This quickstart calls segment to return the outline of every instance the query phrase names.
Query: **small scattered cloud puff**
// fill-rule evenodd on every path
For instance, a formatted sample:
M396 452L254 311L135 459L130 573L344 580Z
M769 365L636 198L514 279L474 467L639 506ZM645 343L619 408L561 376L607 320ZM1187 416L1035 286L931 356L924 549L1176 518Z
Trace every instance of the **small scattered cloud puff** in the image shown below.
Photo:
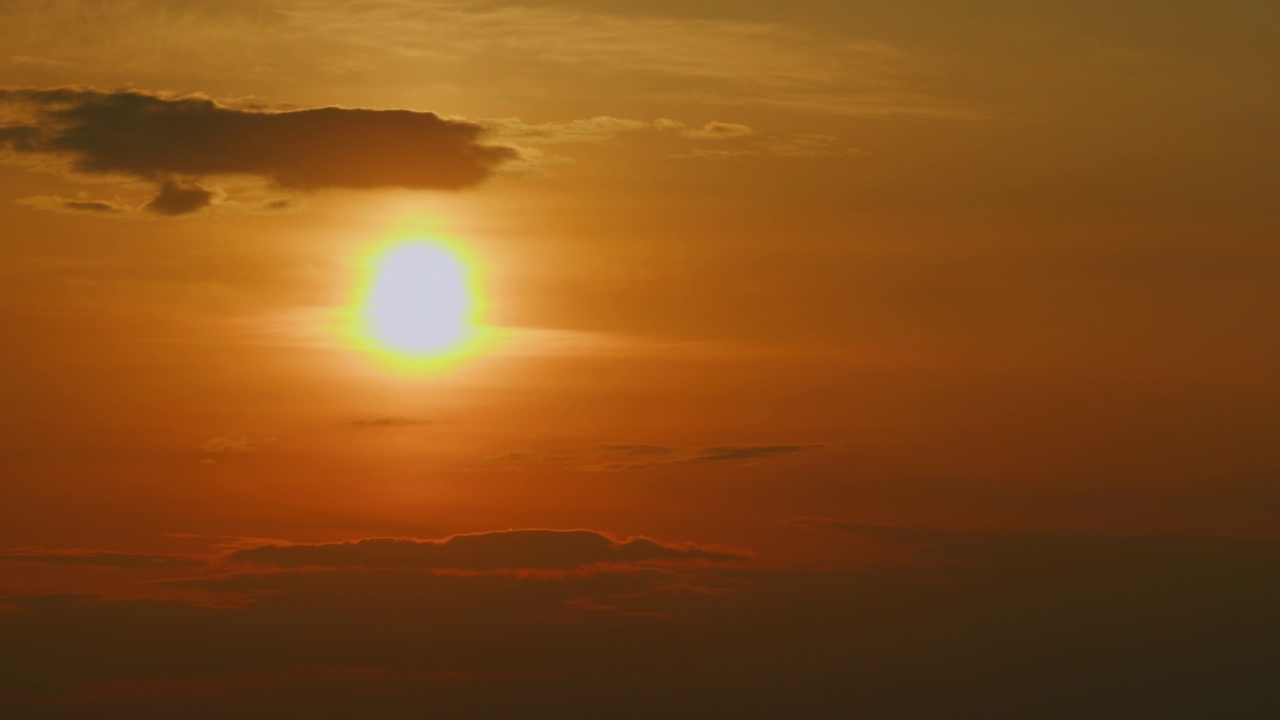
M590 530L518 529L514 530L455 535L439 540L376 538L334 543L261 546L234 551L229 557L233 561L280 568L315 567L340 568L410 568L477 571L515 570L572 570L595 565L630 564L654 561L723 561L744 559L743 553L688 544L666 544L644 537L616 540L602 533Z
M481 143L482 125L443 118L431 112L331 107L281 111L234 107L200 96L173 97L136 90L102 91L67 86L53 89L0 88L0 104L8 115L24 118L0 128L0 147L17 154L49 156L65 160L75 172L97 175L122 175L157 182L160 192L146 207L156 213L178 215L208 207L214 196L196 180L226 175L255 176L279 188L308 191L330 188L460 189L478 185L518 154L513 148Z
M747 125L735 123L716 121L710 121L700 128L684 128L679 131L680 135L687 138L716 140L743 137L753 134L753 129Z

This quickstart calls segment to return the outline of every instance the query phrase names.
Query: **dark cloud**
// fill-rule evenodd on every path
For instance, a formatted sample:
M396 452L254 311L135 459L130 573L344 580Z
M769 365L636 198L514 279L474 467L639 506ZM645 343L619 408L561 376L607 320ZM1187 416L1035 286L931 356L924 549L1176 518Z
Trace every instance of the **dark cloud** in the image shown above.
M32 563L91 566L119 568L161 568L194 567L206 564L206 559L186 556L143 554L109 551L71 550L54 550L38 548L0 552L0 560L5 560Z
M178 215L191 213L199 210L209 205L215 197L213 193L197 185L181 186L175 182L167 180L161 183L160 192L146 205L146 209L152 212L165 215Z
M28 119L0 128L0 146L16 153L53 155L69 159L72 168L80 173L125 175L161 182L161 192L149 207L159 213L178 214L203 208L211 198L191 180L215 175L250 175L265 178L277 186L291 189L362 188L461 189L479 184L518 153L512 148L481 144L481 125L442 118L432 112L326 107L280 112L226 106L205 97L167 97L132 89L108 92L77 88L33 89L0 89L0 101Z
M440 540L374 538L336 543L261 546L235 551L230 556L230 560L274 567L391 568L427 568L484 571L507 569L569 570L603 563L631 563L665 560L701 560L720 561L742 559L742 554L690 545L669 545L639 536L620 541L591 530L563 530L522 529L516 530L457 535Z

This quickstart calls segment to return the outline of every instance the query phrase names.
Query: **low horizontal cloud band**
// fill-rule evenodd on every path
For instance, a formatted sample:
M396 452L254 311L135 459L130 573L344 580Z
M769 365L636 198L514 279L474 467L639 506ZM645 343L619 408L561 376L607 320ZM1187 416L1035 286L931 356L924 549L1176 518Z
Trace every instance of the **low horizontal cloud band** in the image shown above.
M515 530L456 535L440 540L424 540L393 538L374 538L332 543L264 546L239 550L230 555L230 560L271 567L388 568L426 568L481 571L506 569L523 570L539 569L566 570L601 564L659 561L722 561L742 559L743 555L730 551L687 544L665 544L643 537L616 540L596 531L578 530L519 529Z

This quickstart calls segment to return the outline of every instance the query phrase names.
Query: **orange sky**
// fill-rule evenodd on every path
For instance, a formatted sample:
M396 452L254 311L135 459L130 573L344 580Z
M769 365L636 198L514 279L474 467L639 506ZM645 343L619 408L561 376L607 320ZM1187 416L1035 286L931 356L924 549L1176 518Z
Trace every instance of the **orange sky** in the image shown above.
M1264 663L1247 637L1272 638L1280 496L1278 165L1280 9L1268 2L878 2L811 0L755 6L723 1L277 0L8 0L0 9L0 633L0 698L23 717L144 716L281 717L329 706L342 717L497 716L774 717L788 707L814 717L1084 717L1132 701L1127 717L1223 717L1255 705ZM397 371L345 335L369 253L401 237L441 238L461 249L474 268L485 343L444 365ZM1230 680L1195 664L1215 652L1230 658ZM910 677L921 677L938 704L913 696ZM1065 685L1074 676L1085 690L1052 706ZM613 647L628 655L612 670L597 662ZM113 662L117 633L135 643Z

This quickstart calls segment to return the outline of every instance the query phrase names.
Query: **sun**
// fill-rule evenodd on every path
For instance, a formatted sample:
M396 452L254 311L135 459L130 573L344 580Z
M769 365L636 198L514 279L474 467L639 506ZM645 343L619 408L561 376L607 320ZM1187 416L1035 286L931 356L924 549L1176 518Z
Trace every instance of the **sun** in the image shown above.
M459 357L475 342L478 332L476 319L479 303L473 280L473 266L456 245L433 239L396 239L366 257L364 277L357 294L354 334L358 346L401 368L429 367Z

